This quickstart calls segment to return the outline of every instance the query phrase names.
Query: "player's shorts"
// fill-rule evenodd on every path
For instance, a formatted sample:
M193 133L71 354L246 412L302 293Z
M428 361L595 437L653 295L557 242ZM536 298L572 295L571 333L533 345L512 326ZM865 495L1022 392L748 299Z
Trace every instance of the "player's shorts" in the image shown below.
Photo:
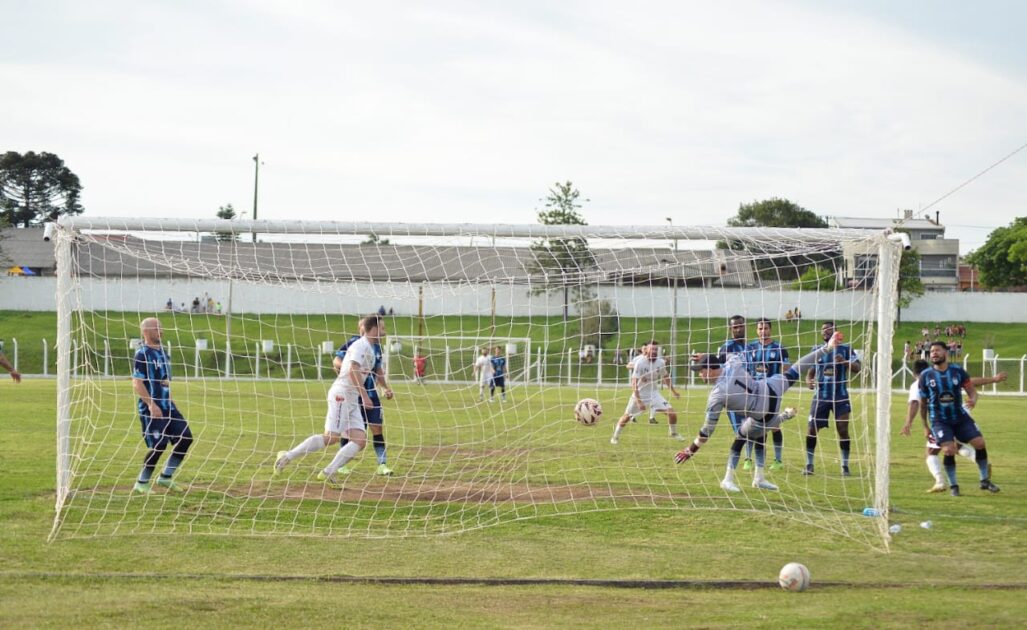
M956 440L962 443L968 443L976 437L981 437L982 435L975 421L968 415L964 415L954 424L939 422L932 422L931 429L933 435L939 445Z
M383 414L381 400L376 394L371 394L370 398L373 404L373 408L369 409L361 405L360 410L365 423L370 424L379 425L383 425Z
M728 411L727 415L733 430L737 434L739 434L742 425L746 419L746 414L741 412L736 412Z
M325 423L325 433L345 434L352 429L365 430L365 422L361 410L362 406L359 394L354 391L347 392L341 387L333 386L329 391L327 396L328 408Z
M492 387L496 387L505 388L505 375L499 375L492 378Z
M932 431L931 433L928 433L926 441L926 448L934 450L941 449Z
M833 401L820 401L814 398L811 404L809 423L820 429L826 428L829 424L829 418L832 412L836 420L840 416L844 416L851 413L851 405L848 399Z
M667 411L672 409L668 401L659 394L656 393L648 397L643 397L643 401L646 405L646 409L651 409L657 411ZM638 406L638 401L632 393L624 413L623 414L634 418L644 411Z
M148 448L152 448L163 438L175 441L183 437L191 438L192 435L187 422L173 404L166 416L159 418L152 418L149 413L140 414L143 435L144 441Z

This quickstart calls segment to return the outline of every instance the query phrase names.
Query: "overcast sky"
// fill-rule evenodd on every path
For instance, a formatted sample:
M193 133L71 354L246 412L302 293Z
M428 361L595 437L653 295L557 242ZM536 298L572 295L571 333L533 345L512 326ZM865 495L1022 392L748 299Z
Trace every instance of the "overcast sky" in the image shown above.
M571 180L589 200L583 212L592 224L723 225L742 203L778 195L822 215L891 217L901 208L921 209L1027 142L1027 3L1015 1L806 0L745 2L569 1L361 2L258 0L36 2L1 0L0 151L54 151L81 178L88 215L212 218L220 204L253 211L254 154L260 152L259 218L532 223L552 182ZM1026 149L934 207L965 252L981 244L991 230L1027 213L1027 154Z

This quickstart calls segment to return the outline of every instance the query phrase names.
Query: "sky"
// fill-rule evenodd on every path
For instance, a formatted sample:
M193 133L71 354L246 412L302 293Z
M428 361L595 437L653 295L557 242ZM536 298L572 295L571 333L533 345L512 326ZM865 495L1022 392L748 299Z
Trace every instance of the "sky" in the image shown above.
M741 203L781 196L823 216L895 217L901 208L938 214L965 253L983 244L991 230L1027 214L1027 148L934 206L926 207L1027 142L1027 48L1022 43L1027 3L1010 1L803 0L702 2L660 1L535 1L356 2L319 0L45 1L1 0L0 151L47 151L58 154L83 182L82 203L90 216L210 218L227 203L252 216L256 153L260 155L258 219L533 223L553 182L571 181L588 200L581 211L591 225L724 225Z

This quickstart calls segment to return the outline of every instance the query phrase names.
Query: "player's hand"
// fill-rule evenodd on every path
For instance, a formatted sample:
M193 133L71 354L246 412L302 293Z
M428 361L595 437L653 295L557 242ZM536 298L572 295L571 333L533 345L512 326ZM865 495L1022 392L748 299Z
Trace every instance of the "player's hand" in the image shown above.
M155 402L151 402L148 406L150 413L151 418L156 419L163 417L163 413L160 407Z
M20 383L22 377L21 373L15 370L11 370L10 373L11 378L17 383Z
M844 339L844 334L840 331L836 331L828 342L827 347L832 350L838 347Z
M806 382L808 389L812 390L815 389L815 381L809 377L806 381Z
M393 399L394 395L393 391L389 388L385 388L384 390L384 394L385 398L389 400Z
M680 398L680 394L678 391L674 390L672 393L674 397L674 398L678 399Z
M905 423L901 429L900 433L904 436L909 436L911 432L911 423Z
M368 397L362 395L362 406L366 409L373 409L374 405L373 401Z
M1003 382L1007 380L1008 376L1007 372L1003 371L996 374L995 378L995 382L997 383L999 382ZM12 372L12 378L14 374Z
M976 400L974 399L969 398L964 402L964 406L968 409L974 409L976 405Z

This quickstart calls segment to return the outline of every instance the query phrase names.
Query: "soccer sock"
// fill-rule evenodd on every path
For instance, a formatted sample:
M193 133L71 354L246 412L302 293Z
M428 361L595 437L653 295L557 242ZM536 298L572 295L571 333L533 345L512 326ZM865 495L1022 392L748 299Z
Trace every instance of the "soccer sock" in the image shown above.
M613 437L615 438L619 437L620 434L623 428L623 426L619 420L615 425Z
M756 467L762 469L765 465L765 445L761 437L754 445L752 441L747 441L747 445L754 446Z
M843 466L847 466L849 462L851 445L851 438L843 438L839 440L842 463Z
M380 465L384 465L386 462L386 445L384 435L384 433L381 434L373 435L373 446L376 454L377 460Z
M745 447L746 459L752 459L752 456L754 445L753 441L746 441Z
M929 471L935 479L938 484L944 483L942 472L940 459L936 453L932 455L927 455L926 460L926 464Z
M338 451L331 462L324 470L324 474L328 476L333 475L336 471L347 463L360 452L361 448L356 442L350 441L347 445Z
M340 449L349 443L349 439L343 436L340 440L339 447Z
M139 482L145 484L149 482L160 458L166 447L166 443L165 438L162 438L145 454L143 467L138 478Z
M323 435L312 435L291 450L287 452L286 457L287 461L291 461L303 455L316 452L322 450L325 446Z
M814 462L814 455L817 443L817 437L807 435L806 440L806 457L807 465L812 466Z
M730 448L728 463L728 469L733 470L737 468L741 455L742 447L746 440L740 438L736 438Z
M771 435L773 440L774 455L776 461L782 461L783 451L783 431L773 431Z
M177 447L167 460L166 465L160 477L167 479L172 477L183 460L185 456L185 452L178 452Z
M988 456L986 448L976 449L976 461L980 475L980 480L984 481L989 479L988 460Z
M943 460L945 472L948 478L950 486L958 485L956 474L956 466L955 457L951 455L945 455Z

